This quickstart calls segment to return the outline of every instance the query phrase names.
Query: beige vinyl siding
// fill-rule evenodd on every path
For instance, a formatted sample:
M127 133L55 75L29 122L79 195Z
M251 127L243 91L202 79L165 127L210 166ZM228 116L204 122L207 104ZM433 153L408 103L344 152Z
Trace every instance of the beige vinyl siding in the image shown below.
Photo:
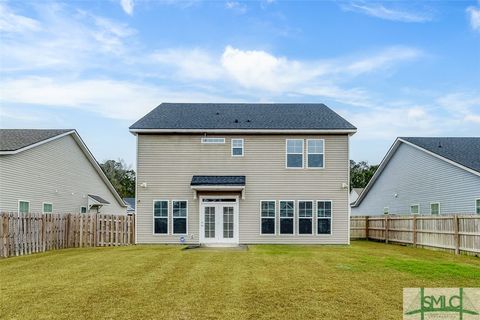
M153 235L153 200L158 199L177 199L188 200L188 231L187 242L197 243L199 238L199 208L198 199L194 199L190 184L193 175L246 175L245 200L241 199L239 205L239 233L240 243L348 243L348 189L342 189L342 183L348 183L348 135L211 135L226 138L225 144L203 144L199 141L203 135L153 135L139 134L138 139L137 172L137 239L139 243L179 243L179 236ZM333 200L332 235L260 235L260 200L277 200L277 232L279 229L278 200L296 200L296 207L299 200ZM285 159L286 138L303 139L325 139L325 169L286 169ZM244 138L244 157L231 157L231 138ZM169 220L171 230L172 214L170 201ZM141 183L147 183L147 188L141 187ZM313 228L316 232L316 218Z
M103 213L126 214L126 208L121 206L72 136L68 135L63 137L13 155L0 155L0 211L18 211L18 200L25 200L30 202L30 211L42 213L44 202L52 203L54 213L80 212L81 206L87 206L87 194L99 195L110 203L99 210Z

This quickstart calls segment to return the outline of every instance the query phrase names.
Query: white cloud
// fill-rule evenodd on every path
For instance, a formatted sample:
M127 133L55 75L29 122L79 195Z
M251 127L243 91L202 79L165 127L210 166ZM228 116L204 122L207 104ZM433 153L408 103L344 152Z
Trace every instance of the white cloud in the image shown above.
M432 13L427 10L424 7L423 10L408 11L404 9L400 9L391 7L387 7L383 4L360 1L354 1L347 4L342 4L342 8L345 10L357 12L365 14L370 16L379 18L387 20L405 22L422 22L431 21L433 17Z
M476 31L479 31L480 33L480 8L477 8L472 6L467 8L467 12L469 16L471 28Z
M437 99L437 103L444 109L448 111L456 117L461 119L466 122L479 123L480 117L480 94L472 92L456 92L443 95Z
M64 5L52 4L47 4L42 6L38 6L37 19L30 29L25 27L15 29L14 36L2 37L2 50L0 50L0 58L3 72L10 72L26 70L44 69L52 72L54 67L62 70L69 69L85 69L95 66L110 66L114 58L118 59L130 49L125 43L136 32L124 24L102 17L95 16L84 11L73 10ZM20 18L29 19L28 17L20 16ZM101 59L107 59L107 63Z
M191 101L214 102L226 102L230 100L221 96L217 96L199 92L184 90L175 90L169 87L104 79L80 80L62 80L43 77L27 77L22 79L6 80L0 82L2 90L2 100L11 104L37 105L62 108L74 108L96 113L108 118L136 120L161 102L184 102Z
M174 68L173 73L178 77L186 79L201 80L215 80L220 78L224 72L218 62L212 55L205 51L200 49L194 49L190 50L182 49L166 49L168 50L158 51L152 54L152 56L154 63L159 63L168 68Z
M134 1L132 0L120 0L120 2L121 6L125 13L129 14L127 15L131 15L133 14L134 6Z
M247 12L247 8L246 5L241 3L237 1L227 1L225 5L226 8L234 11L240 14L243 14Z
M5 32L26 32L37 31L39 28L39 23L35 20L31 18L16 14L9 8L5 4L0 2L0 31Z

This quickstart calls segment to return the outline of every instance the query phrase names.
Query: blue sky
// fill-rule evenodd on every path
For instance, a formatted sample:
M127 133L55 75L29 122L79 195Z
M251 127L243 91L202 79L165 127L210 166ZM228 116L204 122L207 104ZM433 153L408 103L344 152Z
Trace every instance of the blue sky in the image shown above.
M122 158L133 165L135 157L135 139L128 131L128 126L161 102L324 102L359 128L352 140L351 159L378 163L397 136L480 136L480 1L375 2L357 1L248 1L112 1L52 2L0 1L0 66L1 128L76 128L98 160Z

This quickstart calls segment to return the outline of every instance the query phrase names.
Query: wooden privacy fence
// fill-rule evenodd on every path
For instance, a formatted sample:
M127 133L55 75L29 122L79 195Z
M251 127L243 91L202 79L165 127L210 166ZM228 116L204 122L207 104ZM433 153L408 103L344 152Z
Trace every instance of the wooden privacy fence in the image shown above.
M426 216L414 215L406 215L402 216L390 215L383 216L351 216L350 233L351 239L370 239L397 243L410 244L416 247L437 248L445 249L453 251L457 254L463 252L473 254L480 254L480 215L474 215Z
M91 214L48 214L30 213L26 214L12 213L0 213L0 257L17 256L57 249L104 246L119 246L133 244L135 237L134 217L123 215Z

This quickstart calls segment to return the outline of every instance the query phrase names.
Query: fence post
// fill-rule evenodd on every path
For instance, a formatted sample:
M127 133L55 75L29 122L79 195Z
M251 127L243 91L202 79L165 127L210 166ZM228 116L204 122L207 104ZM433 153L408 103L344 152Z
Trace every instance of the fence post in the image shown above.
M366 240L369 240L369 216L366 216L365 219L365 236Z
M412 237L413 247L417 247L417 218L414 214L412 218L413 220L412 224L413 222L412 231L413 232Z
M385 217L385 226L384 230L385 236L385 243L388 244L389 227L389 217L387 214Z
M453 218L454 230L454 238L455 250L455 254L459 254L460 252L460 245L459 226L459 221L458 216L456 213Z

